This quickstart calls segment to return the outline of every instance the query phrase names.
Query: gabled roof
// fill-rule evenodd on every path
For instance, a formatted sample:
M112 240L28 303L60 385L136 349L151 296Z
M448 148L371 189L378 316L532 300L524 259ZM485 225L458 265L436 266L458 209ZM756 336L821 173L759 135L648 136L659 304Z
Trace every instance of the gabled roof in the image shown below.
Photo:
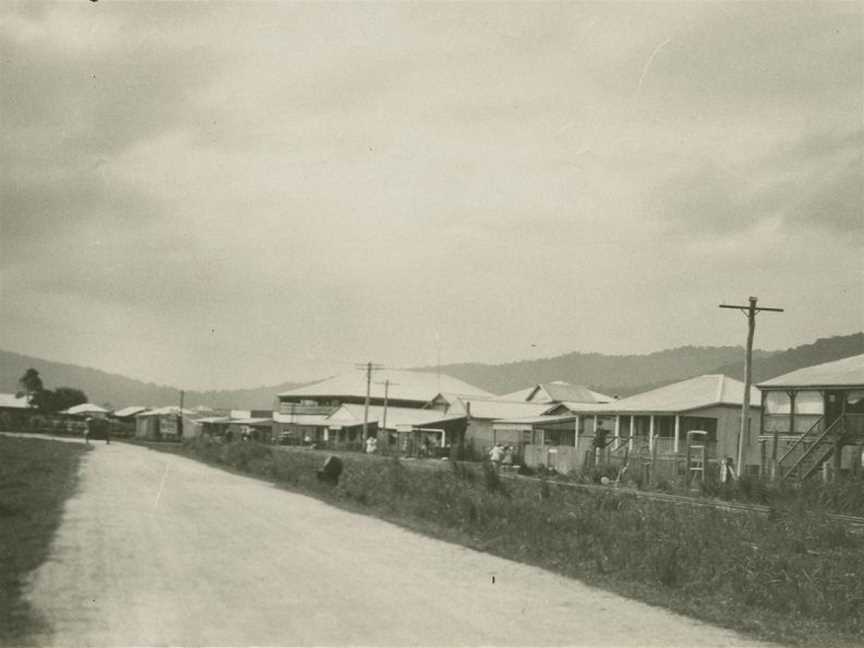
M479 400L501 400L496 397L491 396L488 394L462 394L451 392L443 392L436 395L431 401L445 402L451 405L455 405L461 402Z
M148 410L148 407L138 406L130 406L114 412L114 416L118 418L122 418L136 415Z
M328 419L331 412L324 414L282 414L278 412L273 412L273 421L279 423L287 423L302 426L322 426L326 427L328 424Z
M582 385L577 385L561 381L548 382L537 385L527 399L532 402L580 402L585 403L608 402L612 400L612 397L595 392Z
M108 413L108 410L92 403L85 403L76 405L65 410L64 413L73 415L77 414L98 413Z
M614 410L615 405L618 401L614 400L611 402L594 403L574 402L546 403L544 413L548 415L563 415L565 411L570 413L579 414L593 414L591 413L603 414Z
M179 406L166 406L168 407L155 408L138 414L137 416L154 416L173 415L177 415L181 413ZM182 411L183 416L192 418L196 416L197 413L193 410L184 408Z
M385 387L382 383L386 380L390 380L389 399L428 402L440 393L473 394L488 397L492 396L488 392L445 374L388 369L375 371L370 390L371 398L383 399ZM366 379L364 371L357 370L352 372L341 374L322 381L277 394L281 397L286 396L316 398L337 397L366 397Z
M395 407L387 407L387 429L393 429L402 425L422 426L440 422L462 419L464 415L445 414L438 410ZM357 404L344 404L328 417L327 422L332 426L351 426L362 424L364 417L364 406ZM384 410L383 406L369 406L368 421L382 423Z
M718 405L734 405L741 406L743 402L744 386L742 382L721 374L709 374L692 378L615 401L609 405L609 410L618 413L670 413L683 412ZM760 406L761 398L757 389L751 387L751 403L755 408Z
M863 354L800 369L763 382L759 384L760 388L799 387L864 387L864 354Z
M546 403L533 403L522 401L505 401L489 399L475 400L465 399L460 401L461 408L452 407L448 412L460 411L466 414L470 403L470 414L473 419L487 419L491 420L503 418L519 417L540 415L550 406Z
M26 396L17 397L16 394L0 393L0 408L30 409L30 406Z

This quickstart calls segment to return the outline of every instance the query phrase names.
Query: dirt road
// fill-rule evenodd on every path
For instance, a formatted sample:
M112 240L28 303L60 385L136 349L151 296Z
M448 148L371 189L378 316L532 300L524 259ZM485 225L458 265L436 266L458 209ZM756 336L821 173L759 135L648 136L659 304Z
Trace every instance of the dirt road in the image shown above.
M223 472L187 459L120 443L96 445L85 461L80 492L70 499L49 560L33 574L29 600L50 624L52 634L33 638L40 644L109 646L208 645L562 645L719 646L758 645L739 635L622 598L537 569L411 533L374 518L348 513L255 480Z

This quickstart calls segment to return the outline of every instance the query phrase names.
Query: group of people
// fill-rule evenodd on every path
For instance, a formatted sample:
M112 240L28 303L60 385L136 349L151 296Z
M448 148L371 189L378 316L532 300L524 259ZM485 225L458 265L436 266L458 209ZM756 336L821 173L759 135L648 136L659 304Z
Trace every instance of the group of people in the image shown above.
M493 466L498 471L502 465L508 467L513 465L514 459L515 448L510 445L504 446L502 443L498 442L489 450L489 458Z

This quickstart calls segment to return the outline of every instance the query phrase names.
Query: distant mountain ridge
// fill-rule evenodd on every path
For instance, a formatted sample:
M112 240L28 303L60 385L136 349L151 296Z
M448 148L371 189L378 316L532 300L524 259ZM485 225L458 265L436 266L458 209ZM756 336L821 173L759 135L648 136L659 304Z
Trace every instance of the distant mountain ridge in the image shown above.
M440 371L490 392L501 395L539 383L561 380L584 385L610 395L625 396L704 373L721 373L743 380L743 347L702 347L686 346L642 355L610 355L574 352L551 358L521 361L497 365L474 363L442 365ZM117 409L128 405L161 406L179 403L179 390L173 387L145 382L91 368L61 363L0 350L0 392L15 392L19 377L31 366L39 371L48 390L62 385L83 389L93 403L109 403ZM849 335L829 337L783 351L754 351L753 382L764 380L804 367L864 353L864 332ZM185 404L190 407L201 405L217 408L266 409L273 407L276 394L313 382L309 381L233 390L186 391ZM437 371L438 367L423 367L416 370Z
M535 384L557 380L586 385L598 391L611 395L626 396L698 375L709 373L722 373L743 381L744 375L744 347L703 347L685 346L643 355L624 355L620 356L575 352L551 358L521 361L497 365L470 363L442 365L440 371L491 392L500 394L513 392ZM864 332L849 335L820 338L816 342L781 351L753 350L753 382L768 379L800 368L864 353ZM435 367L425 367L417 370L436 371Z
M47 389L63 386L77 387L83 390L92 402L99 404L108 403L117 408L133 405L150 406L162 406L179 404L180 390L174 387L136 380L128 377L78 365L53 362L48 360L0 350L0 392L10 393L16 391L18 380L27 369L32 367L39 371ZM184 403L188 408L203 405L214 408L261 409L271 409L277 393L308 384L303 382L286 382L279 385L232 390L220 390L202 391L186 390Z

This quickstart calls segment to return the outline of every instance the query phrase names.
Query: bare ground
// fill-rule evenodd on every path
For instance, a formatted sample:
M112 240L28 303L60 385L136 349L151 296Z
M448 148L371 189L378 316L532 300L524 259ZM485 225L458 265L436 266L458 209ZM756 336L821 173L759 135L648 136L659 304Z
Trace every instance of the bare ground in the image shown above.
M29 639L40 645L143 646L180 645L570 645L611 646L748 646L765 645L738 634L589 587L542 570L422 536L372 517L350 513L250 478L224 472L185 458L120 443L97 445L84 462L80 492L69 501L48 561L33 573L27 598L52 630Z

